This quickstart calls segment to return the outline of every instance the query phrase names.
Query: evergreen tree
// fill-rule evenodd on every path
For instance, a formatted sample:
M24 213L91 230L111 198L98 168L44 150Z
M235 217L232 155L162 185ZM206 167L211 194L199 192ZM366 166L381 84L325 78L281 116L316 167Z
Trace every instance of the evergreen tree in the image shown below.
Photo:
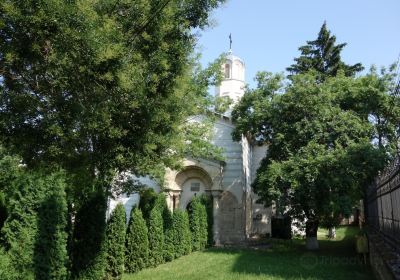
M183 223L182 236L183 250L183 254L185 255L190 254L192 250L192 246L191 242L192 240L190 228L189 216L187 211L184 211L183 214Z
M208 237L208 231L207 216L207 212L206 208L204 204L200 203L201 207L200 208L199 222L200 228L200 249L204 249L207 245Z
M148 227L149 233L148 231L149 247L149 266L156 266L163 263L164 259L163 255L164 245L164 229L163 224L162 213L158 207L155 207L151 210L148 222Z
M45 171L27 172L20 172L18 177L9 182L10 186L6 191L8 197L9 215L2 229L2 235L7 250L11 265L16 275L16 279L66 279L68 274L66 266L68 259L66 244L67 244L67 235L65 230L67 221L67 208L65 190L66 183L63 173L55 173L49 174Z
M202 205L197 197L194 197L192 201L190 203L188 208L189 216L190 227L192 239L192 251L197 251L201 249L202 236L201 221L202 209Z
M105 237L106 219L105 215L106 211L106 200L103 192L99 191L91 194L89 196L82 204L76 215L74 225L71 258L72 265L71 269L72 279L101 279L104 277L105 269Z
M339 70L343 70L346 76L353 76L364 69L360 63L352 65L345 64L341 59L341 52L346 45L346 43L336 44L336 38L327 28L325 21L319 32L317 40L311 41L307 41L307 45L301 46L299 49L301 53L300 57L294 59L296 63L286 69L293 75L307 72L313 70L317 72L316 76L319 81L323 81L328 77L336 76Z
M201 196L200 197L201 203L205 206L207 215L207 246L212 246L213 244L213 203L212 198L211 196L203 195Z
M125 251L126 220L125 208L120 202L113 211L107 225L106 238L106 279L121 279L124 271Z
M174 258L178 258L186 254L190 253L191 245L191 238L189 225L188 220L188 216L186 212L180 209L176 209L173 214L173 238L174 246L174 254L175 254Z
M138 207L134 207L131 212L130 218L129 222L126 236L125 259L125 270L130 273L133 273L139 271L144 268L148 265L149 250L148 231L145 220L144 221L142 213Z

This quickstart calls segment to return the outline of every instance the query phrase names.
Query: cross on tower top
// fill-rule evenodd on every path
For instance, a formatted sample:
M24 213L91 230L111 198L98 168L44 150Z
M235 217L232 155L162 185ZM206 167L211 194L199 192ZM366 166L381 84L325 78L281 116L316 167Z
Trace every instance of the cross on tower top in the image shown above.
M232 50L232 37L231 32L229 36L230 44L230 50Z

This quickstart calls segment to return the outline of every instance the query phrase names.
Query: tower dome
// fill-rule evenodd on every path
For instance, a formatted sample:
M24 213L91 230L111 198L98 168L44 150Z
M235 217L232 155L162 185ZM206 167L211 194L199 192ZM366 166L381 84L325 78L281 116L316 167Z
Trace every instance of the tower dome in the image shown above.
M215 94L216 97L226 98L230 98L234 106L241 98L244 94L245 82L245 65L242 59L237 56L233 54L231 49L226 56L225 60L222 66L221 65L224 77L220 85L216 87Z

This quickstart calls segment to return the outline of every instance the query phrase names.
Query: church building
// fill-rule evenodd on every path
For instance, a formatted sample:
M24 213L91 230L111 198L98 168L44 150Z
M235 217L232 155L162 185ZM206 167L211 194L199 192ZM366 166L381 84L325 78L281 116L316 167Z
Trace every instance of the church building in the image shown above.
M272 210L257 203L257 196L252 190L251 185L261 161L266 156L267 146L259 146L243 135L240 142L233 141L231 135L236 125L232 122L229 109L225 114L218 116L213 128L213 135L212 144L223 148L224 161L188 158L184 160L184 167L181 171L166 169L164 190L167 198L167 203L172 211L178 208L185 209L194 196L198 196L204 194L212 197L213 205L213 233L215 245L242 243L254 235L266 235L271 233L271 222ZM215 90L216 97L229 98L236 104L244 95L245 79L245 64L243 60L229 51L223 65L224 80ZM139 198L137 194L129 197L122 197L115 201L109 201L109 212L113 209L118 202L123 202L128 214L133 205L137 204ZM148 178L144 178L143 183L159 191L159 186Z

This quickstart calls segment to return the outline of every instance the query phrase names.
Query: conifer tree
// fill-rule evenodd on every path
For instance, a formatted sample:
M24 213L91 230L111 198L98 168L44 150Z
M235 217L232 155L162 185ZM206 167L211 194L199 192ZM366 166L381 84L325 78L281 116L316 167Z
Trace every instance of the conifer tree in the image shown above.
M147 226L140 209L136 207L134 207L131 212L130 218L127 231L126 237L125 260L125 270L130 273L133 273L139 271L147 266L148 264L149 249L148 232Z
M192 239L192 251L197 251L201 249L201 239L202 241L201 232L202 232L201 227L201 211L202 205L197 197L196 197L190 202L189 207L189 217L190 227Z
M148 223L148 227L149 233L148 231L149 247L149 266L156 266L163 263L164 259L163 255L164 245L164 232L162 214L158 207L154 207L150 212Z
M307 72L313 70L318 73L316 76L319 81L325 80L329 76L336 76L339 70L343 70L346 76L353 76L364 69L360 63L352 65L345 64L341 59L341 52L346 45L346 43L336 44L336 36L332 35L330 31L327 28L325 21L319 32L317 40L311 41L307 41L307 45L301 46L299 49L301 53L300 57L294 59L296 63L286 69L293 75Z
M8 197L9 215L2 229L2 237L8 250L8 255L10 259L10 263L16 275L16 279L67 279L67 273L66 265L68 260L67 249L67 235L65 230L67 221L67 208L65 190L65 179L63 173L50 173L37 171L35 172L19 172L19 176L11 181L6 191Z
M121 279L124 271L125 249L126 222L125 208L120 202L113 211L107 225L106 236L106 279Z
M201 202L199 207L200 211L199 219L200 231L200 250L204 249L206 247L208 239L208 232L207 217L207 213L205 205L204 206Z

